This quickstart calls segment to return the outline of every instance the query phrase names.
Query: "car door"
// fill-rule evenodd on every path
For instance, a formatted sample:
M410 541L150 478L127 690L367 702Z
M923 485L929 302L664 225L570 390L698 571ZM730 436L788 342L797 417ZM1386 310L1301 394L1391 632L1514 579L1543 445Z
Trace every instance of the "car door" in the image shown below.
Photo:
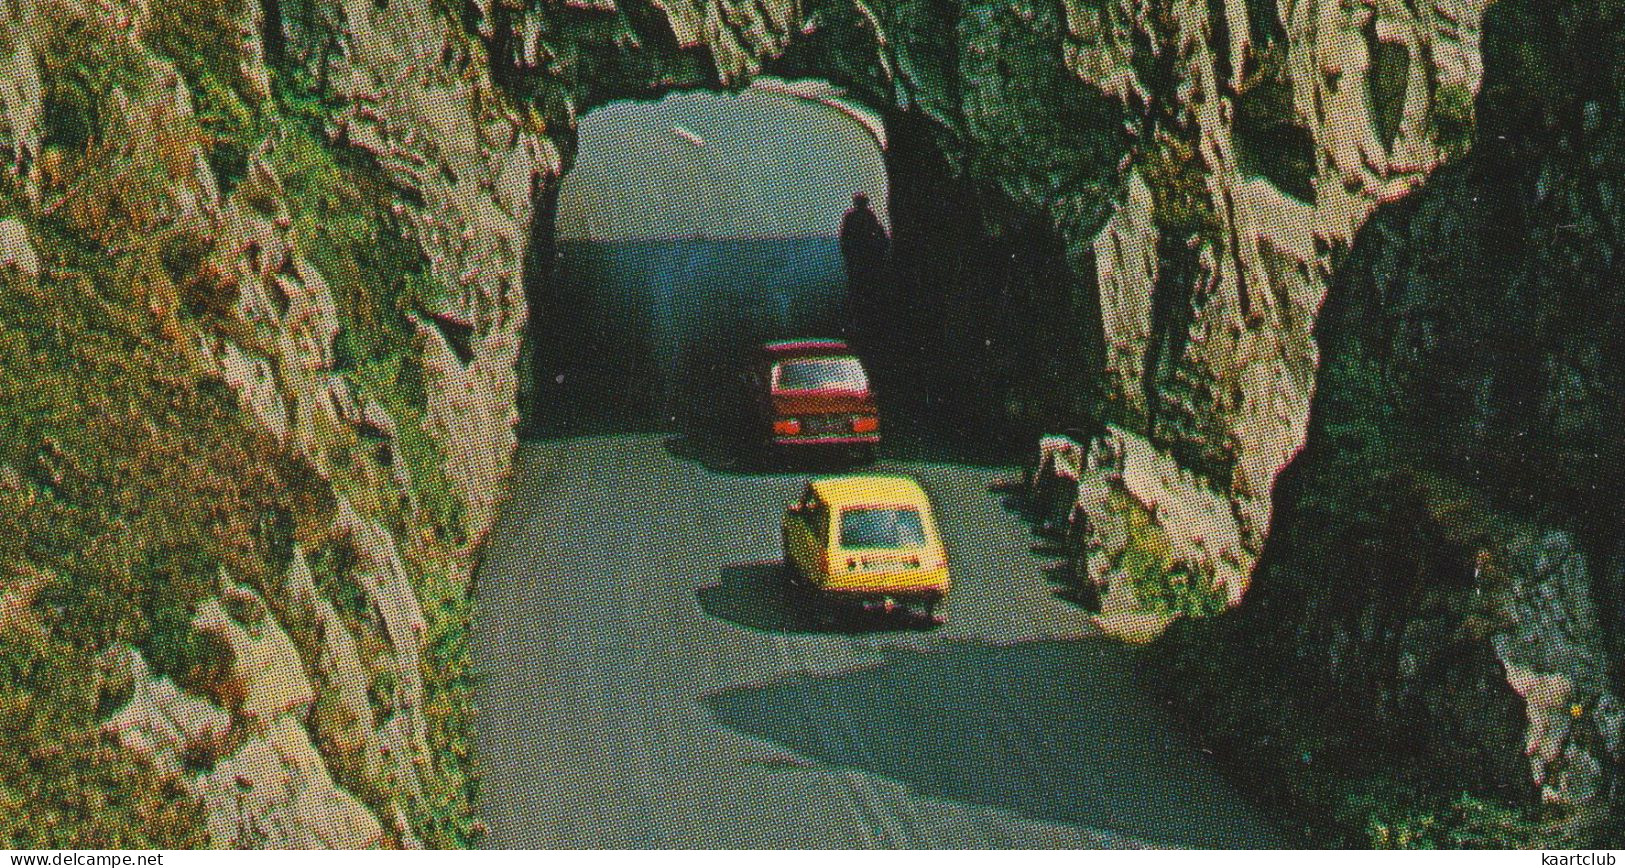
M809 487L804 493L795 510L787 513L784 520L784 540L786 560L798 575L817 582L822 570L823 552L827 543L828 509L816 496Z

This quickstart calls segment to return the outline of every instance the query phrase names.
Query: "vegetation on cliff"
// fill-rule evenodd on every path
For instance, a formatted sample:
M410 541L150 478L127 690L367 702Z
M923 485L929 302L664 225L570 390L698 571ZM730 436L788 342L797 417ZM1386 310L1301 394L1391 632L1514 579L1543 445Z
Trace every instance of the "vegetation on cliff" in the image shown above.
M16 846L194 847L208 843L198 800L105 732L106 718L129 700L129 685L106 663L106 651L126 644L138 650L157 674L234 712L243 697L228 647L193 624L199 606L234 583L248 585L291 621L284 577L298 548L315 564L321 586L360 637L377 633L334 528L336 498L344 496L401 538L429 620L423 666L431 753L428 791L409 799L330 748L337 778L385 818L400 804L412 806L410 834L439 847L471 841L470 684L466 643L469 604L455 565L467 534L462 508L440 469L445 459L420 427L425 399L408 312L428 291L420 251L392 224L375 170L321 140L320 104L289 75L278 74L274 96L259 92L244 73L242 3L166 3L145 22L140 43L121 37L100 14L66 3L54 4L34 36L45 83L38 195L30 197L12 172L0 172L0 217L22 227L39 260L38 275L0 267L0 562L5 570L0 625L0 742L1 841ZM389 445L340 428L319 429L321 467L249 414L207 350L221 341L275 358L276 327L244 318L222 238L184 203L193 153L203 153L218 190L269 216L290 202L295 239L340 296L339 372L349 374L393 415L398 435ZM130 129L128 108L168 98L149 61L172 60L196 111L153 130ZM277 140L283 190L249 174L249 156L267 140ZM219 753L187 754L187 775L207 772ZM390 467L404 462L410 497L395 497ZM320 649L298 636L312 672Z

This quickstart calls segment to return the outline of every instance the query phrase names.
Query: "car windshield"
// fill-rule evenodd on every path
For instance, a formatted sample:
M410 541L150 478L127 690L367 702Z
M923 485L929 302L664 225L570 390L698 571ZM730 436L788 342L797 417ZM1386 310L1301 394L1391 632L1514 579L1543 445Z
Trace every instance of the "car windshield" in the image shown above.
M906 548L924 546L925 539L921 515L917 509L911 507L889 508L846 508L841 512L840 545L844 548Z
M787 391L824 390L865 391L869 388L867 377L858 359L851 357L826 357L785 362L778 366L775 382L776 389Z

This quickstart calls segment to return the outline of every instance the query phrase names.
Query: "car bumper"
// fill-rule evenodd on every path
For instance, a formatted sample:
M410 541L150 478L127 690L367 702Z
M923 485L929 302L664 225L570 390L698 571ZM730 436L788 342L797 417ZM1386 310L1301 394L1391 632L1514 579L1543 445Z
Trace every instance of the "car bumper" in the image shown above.
M951 585L946 570L941 568L899 573L889 573L878 575L844 575L828 579L818 590L830 598L857 601L885 599L934 602L947 596Z
M946 598L947 590L945 585L938 588L912 588L891 592L836 590L826 591L822 597L826 605L836 609L869 616L898 617L927 620L937 625L946 622L944 614L938 608Z
M835 435L812 435L774 436L773 443L777 446L835 446L874 445L879 443L880 438L878 434L839 434Z

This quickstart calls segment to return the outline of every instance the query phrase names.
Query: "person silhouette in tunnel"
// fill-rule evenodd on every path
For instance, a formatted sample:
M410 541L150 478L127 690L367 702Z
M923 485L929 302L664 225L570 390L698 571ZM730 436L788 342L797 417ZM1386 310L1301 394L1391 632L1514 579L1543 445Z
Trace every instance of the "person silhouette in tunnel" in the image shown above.
M861 326L872 323L879 309L878 302L884 287L890 241L885 229L871 207L867 194L860 191L853 195L851 208L846 211L841 223L839 237L847 279L847 300L843 326L850 334L859 331Z

